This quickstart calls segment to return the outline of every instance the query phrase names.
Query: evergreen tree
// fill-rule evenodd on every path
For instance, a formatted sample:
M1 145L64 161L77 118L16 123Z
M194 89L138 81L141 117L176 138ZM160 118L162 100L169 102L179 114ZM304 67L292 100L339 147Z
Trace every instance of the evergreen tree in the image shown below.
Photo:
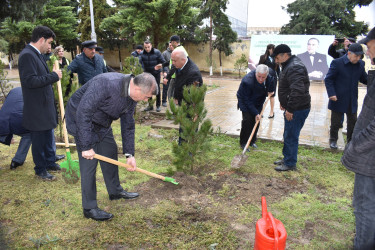
M246 54L242 54L240 58L236 60L235 64L234 65L234 69L237 70L238 70L239 74L239 78L241 78L241 73L242 71L246 71L246 69L248 65L248 61L245 55Z
M219 53L222 51L226 53L230 53L231 51L229 47L229 41L233 40L234 32L230 27L230 23L225 13L224 13L227 7L228 0L203 0L201 6L201 11L200 15L202 19L207 17L209 20L209 59L210 75L212 75L212 54L214 47L212 34L218 36L218 41L215 45L218 50L219 48ZM219 54L220 57L220 67L221 65L221 54Z
M75 29L77 25L77 19L73 12L74 7L68 5L70 4L69 0L50 0L50 2L45 6L43 14L38 22L40 24L48 27L52 29L56 35L56 39L55 44L62 45L66 48L64 49L72 48L72 42L76 39L78 35Z
M174 124L179 124L183 132L179 135L183 140L180 146L177 142L173 142L174 163L178 171L182 171L186 173L194 173L194 167L204 159L204 152L209 151L209 145L207 139L208 135L212 132L212 124L210 120L205 119L207 112L204 103L204 99L207 88L205 85L199 87L194 84L186 87L184 87L183 94L184 97L180 106L176 106L172 100L170 103L170 107L171 111L167 110L167 117L170 119L174 119Z
M368 26L362 22L355 21L355 15L354 8L356 4L365 5L372 1L364 0L297 0L287 5L286 10L291 17L290 22L282 27L280 33L283 34L307 34L330 35L335 35L338 37L355 37L368 31Z
M236 32L232 30L230 21L229 21L227 16L223 13L221 15L217 15L217 16L214 20L214 35L216 35L216 38L212 45L213 49L217 49L219 52L220 72L222 76L222 59L221 54L224 53L226 57L234 53L233 52L230 46L230 44L236 42L237 40L237 34Z
M131 74L135 75L135 76L140 74L143 73L143 69L141 64L140 63L138 58L131 56L130 56L126 58L125 59L123 68L122 73L127 74Z
M119 9L119 12L108 18L114 19L115 28L119 30L121 37L128 40L131 44L142 43L147 38L152 41L153 47L157 48L159 44L163 44L168 41L169 37L176 32L178 26L187 25L190 21L194 14L193 7L198 6L200 0L187 0L183 1L179 0L156 0L152 1L146 0L118 0L114 1Z

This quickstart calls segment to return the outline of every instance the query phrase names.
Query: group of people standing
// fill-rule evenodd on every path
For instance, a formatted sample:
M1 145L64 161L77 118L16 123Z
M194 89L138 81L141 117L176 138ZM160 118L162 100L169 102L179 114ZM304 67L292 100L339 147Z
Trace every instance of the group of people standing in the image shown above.
M331 111L331 121L329 141L331 149L337 149L338 130L342 125L344 113L347 117L347 143L341 160L344 166L355 173L355 179L353 199L353 204L356 221L356 235L354 241L354 249L375 249L375 112L375 71L366 72L362 59L364 54L363 45L367 45L367 55L371 58L371 63L375 65L375 27L368 34L366 38L357 43L352 39L344 39L344 49L335 50L339 42L335 40L329 48L328 53L334 58L328 70L323 74L329 100L328 107ZM242 112L243 117L240 138L240 144L242 149L257 121L261 119L260 115L266 96L274 95L277 77L279 82L278 95L281 110L284 111L283 158L274 162L276 171L283 171L296 170L299 134L310 111L311 105L311 98L309 92L309 71L299 56L292 55L290 47L284 43L275 47L270 43L255 70L247 74L242 80L237 95L239 108ZM357 121L358 99L358 82L367 84L367 93L364 99L362 110ZM275 62L280 71L276 76L270 73L276 67L268 62ZM249 144L255 147L256 135ZM319 76L323 75L321 70Z

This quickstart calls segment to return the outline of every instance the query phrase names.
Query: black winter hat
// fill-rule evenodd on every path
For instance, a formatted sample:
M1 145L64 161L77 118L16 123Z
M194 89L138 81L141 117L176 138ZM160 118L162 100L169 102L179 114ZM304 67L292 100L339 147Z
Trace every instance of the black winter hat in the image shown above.
M358 57L358 55L362 55L364 54L362 46L358 43L354 43L350 45L348 49L348 51L353 53L357 55Z
M143 50L143 46L141 45L137 45L135 49L139 49Z
M291 53L291 50L289 46L285 44L281 44L277 46L276 47L274 50L272 55L271 56L271 57L275 57L279 54L284 53Z
M366 38L365 38L360 41L358 42L362 44L367 44L370 40L374 40L375 38L375 27L367 34Z
M170 38L171 43L173 41L180 42L180 37L177 35L172 35Z
M82 47L84 48L88 48L92 49L90 48L95 48L97 44L98 43L92 40L87 40L89 41L85 41L82 43Z

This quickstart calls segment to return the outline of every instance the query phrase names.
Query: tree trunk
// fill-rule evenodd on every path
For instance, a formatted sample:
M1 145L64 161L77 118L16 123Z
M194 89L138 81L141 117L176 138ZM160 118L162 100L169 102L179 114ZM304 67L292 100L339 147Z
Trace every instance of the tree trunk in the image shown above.
M120 47L122 46L118 45L119 55L120 68L121 72L123 70L122 67L121 51Z
M222 76L223 75L222 68L222 63L221 52L219 49L219 56L220 70L220 75Z

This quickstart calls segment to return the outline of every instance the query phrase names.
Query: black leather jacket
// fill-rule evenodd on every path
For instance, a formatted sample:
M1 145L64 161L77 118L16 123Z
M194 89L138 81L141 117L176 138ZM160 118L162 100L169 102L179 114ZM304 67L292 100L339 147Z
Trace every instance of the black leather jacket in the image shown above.
M306 68L300 59L293 54L289 59L282 64L282 70L280 74L279 81L279 99L281 106L287 110L288 112L293 113L294 111L308 109L311 107L311 97L309 93L310 82L309 80L308 73Z

